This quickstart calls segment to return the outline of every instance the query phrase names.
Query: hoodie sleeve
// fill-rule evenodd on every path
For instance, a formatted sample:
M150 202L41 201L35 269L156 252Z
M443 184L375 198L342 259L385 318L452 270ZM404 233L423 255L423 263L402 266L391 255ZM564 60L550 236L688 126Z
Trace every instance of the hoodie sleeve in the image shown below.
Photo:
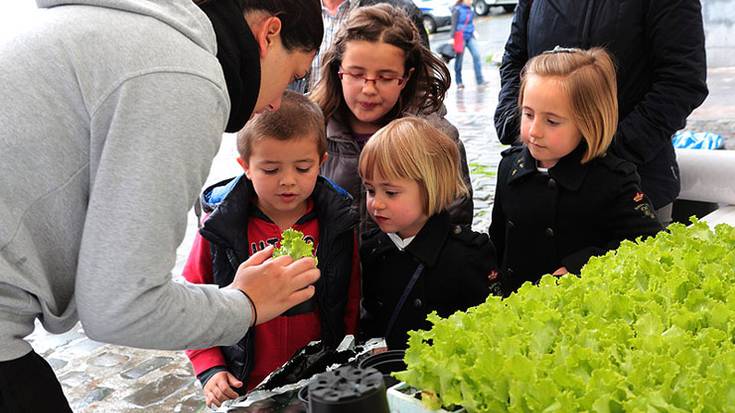
M176 350L233 344L244 335L252 321L251 309L246 297L238 290L174 282L170 273L176 258L176 249L183 239L187 223L187 214L208 174L211 162L219 146L229 110L226 91L204 76L171 70L140 74L124 81L96 107L91 107L90 195L80 250L76 286L76 300L79 316L88 336L98 341L144 348Z

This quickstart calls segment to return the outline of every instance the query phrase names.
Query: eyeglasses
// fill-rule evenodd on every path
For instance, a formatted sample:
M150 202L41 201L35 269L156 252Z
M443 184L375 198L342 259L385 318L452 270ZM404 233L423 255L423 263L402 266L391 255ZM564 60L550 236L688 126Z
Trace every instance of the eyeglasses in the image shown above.
M381 75L374 78L369 78L363 73L354 73L343 71L336 72L340 79L345 83L352 86L359 86L363 87L370 81L374 82L374 85L379 88L383 88L402 85L408 78L408 76L404 76L398 77Z

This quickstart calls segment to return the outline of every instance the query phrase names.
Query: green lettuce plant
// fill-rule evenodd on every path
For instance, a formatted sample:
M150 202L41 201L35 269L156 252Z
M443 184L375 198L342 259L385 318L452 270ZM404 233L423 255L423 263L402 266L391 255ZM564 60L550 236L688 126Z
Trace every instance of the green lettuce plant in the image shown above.
M280 243L280 247L276 248L273 253L273 257L276 257L284 255L289 255L295 260L305 257L313 257L313 245L311 242L307 242L304 238L304 234L300 231L289 228L282 233L282 238ZM315 263L319 264L317 259L314 255Z
M693 220L690 227L676 223L652 239L623 242L617 250L590 260L579 276L543 277L538 286L527 284L506 300L491 297L483 304L444 319L433 313L428 316L433 325L429 331L411 331L405 359L408 370L395 374L396 378L425 391L424 401L432 410L441 406L462 405L470 412L710 412L735 410L735 228L722 224L711 230L706 223Z

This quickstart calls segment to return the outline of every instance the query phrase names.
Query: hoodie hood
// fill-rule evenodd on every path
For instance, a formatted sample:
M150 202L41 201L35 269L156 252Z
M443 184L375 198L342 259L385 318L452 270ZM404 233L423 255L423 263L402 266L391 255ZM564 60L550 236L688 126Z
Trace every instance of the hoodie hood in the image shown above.
M65 5L73 5L96 6L130 12L154 18L174 28L198 45L213 54L217 54L217 47L215 35L212 25L208 18L192 0L176 0L170 1L148 0L35 0L38 8L50 8Z

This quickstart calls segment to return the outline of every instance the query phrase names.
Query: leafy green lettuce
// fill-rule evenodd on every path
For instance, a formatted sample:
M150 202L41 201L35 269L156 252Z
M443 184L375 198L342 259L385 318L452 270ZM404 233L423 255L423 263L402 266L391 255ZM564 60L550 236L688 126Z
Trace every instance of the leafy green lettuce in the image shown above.
M280 242L280 247L276 248L273 253L273 257L276 257L284 255L289 255L295 260L305 257L313 257L313 243L305 241L303 232L289 228L282 233L282 238ZM316 264L318 264L318 259L314 257Z
M539 286L526 285L504 301L492 296L483 304L444 319L433 313L427 318L434 324L430 331L411 331L405 359L409 369L394 375L412 386L434 393L437 397L424 398L429 408L462 404L469 412L710 412L735 410L735 228L719 224L713 232L705 223L694 220L690 227L676 223L652 239L623 242L617 250L591 260L581 271L581 276L543 277Z

